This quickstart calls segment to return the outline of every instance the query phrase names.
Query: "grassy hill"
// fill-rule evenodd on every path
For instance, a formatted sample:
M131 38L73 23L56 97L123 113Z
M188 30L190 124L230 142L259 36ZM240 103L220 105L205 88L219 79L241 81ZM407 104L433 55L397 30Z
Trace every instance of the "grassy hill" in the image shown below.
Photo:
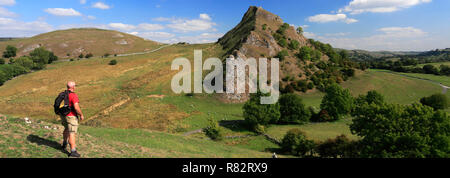
M56 31L39 35L29 38L14 39L6 41L0 41L0 52L2 54L8 44L18 48L18 56L27 55L34 49L42 46L55 53L58 57L65 58L75 58L83 53L84 55L91 53L95 56L101 56L107 53L111 55L129 53L149 51L154 49L161 44L159 43L128 34L116 31L99 29L84 28L80 29L73 29Z

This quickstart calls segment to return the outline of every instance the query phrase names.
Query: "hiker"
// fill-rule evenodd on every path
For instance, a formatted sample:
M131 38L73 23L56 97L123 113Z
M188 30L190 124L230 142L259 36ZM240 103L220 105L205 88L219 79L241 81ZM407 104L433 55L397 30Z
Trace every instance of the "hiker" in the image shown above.
M62 122L63 127L64 125L63 140L62 148L64 151L69 143L71 151L68 157L80 157L80 155L76 149L76 135L78 128L79 122L84 121L84 116L79 105L79 100L77 95L75 92L75 86L76 86L75 82L68 82L66 91L60 94L59 99L60 104L65 103L63 106L67 108L65 112L63 109L65 109L60 106L59 111L54 111L60 115ZM55 100L55 106L57 103ZM63 100L61 103L61 99Z

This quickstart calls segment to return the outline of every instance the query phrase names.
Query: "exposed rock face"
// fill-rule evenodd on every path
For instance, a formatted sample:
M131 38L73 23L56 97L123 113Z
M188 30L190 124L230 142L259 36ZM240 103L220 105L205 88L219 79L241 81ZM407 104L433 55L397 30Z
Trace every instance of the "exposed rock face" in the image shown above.
M30 46L29 46L24 49L23 52L23 53L27 53L32 51L37 48L41 47L41 45L39 44L35 44Z
M125 40L123 39L118 41L117 41L114 43L121 45L126 45L129 43Z
M235 58L241 58L245 60L249 58L253 58L257 59L262 57L270 59L278 54L283 49L274 38L273 35L284 23L280 17L261 8L252 6L248 10L245 14L241 22L234 28L222 37L218 42L227 52L224 57L228 57L230 55ZM286 30L285 35L290 40L295 40L299 42L301 46L309 45L308 40L302 35L297 33L294 27L291 26ZM237 102L246 102L249 98L249 94L239 94L224 94L224 99L228 102L236 103Z

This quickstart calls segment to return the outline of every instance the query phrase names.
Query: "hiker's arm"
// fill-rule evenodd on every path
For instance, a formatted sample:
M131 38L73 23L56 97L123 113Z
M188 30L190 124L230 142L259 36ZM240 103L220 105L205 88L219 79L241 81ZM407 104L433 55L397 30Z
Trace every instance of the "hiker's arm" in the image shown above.
M75 103L74 106L76 112L80 117L81 121L84 120L84 116L79 105L79 103Z

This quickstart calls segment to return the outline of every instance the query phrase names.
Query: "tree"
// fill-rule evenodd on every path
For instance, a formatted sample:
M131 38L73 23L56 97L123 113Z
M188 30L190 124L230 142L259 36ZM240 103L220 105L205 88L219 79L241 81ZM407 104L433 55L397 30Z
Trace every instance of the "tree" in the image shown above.
M207 136L211 138L213 140L217 140L215 141L222 140L223 138L223 132L221 128L220 127L218 122L210 118L209 120L208 118L208 126L205 128L203 130Z
M4 58L0 58L0 65L2 65L6 63L5 59Z
M293 50L297 50L299 47L300 43L296 40L291 40L291 42L289 44L289 49Z
M292 129L287 132L287 133L283 138L281 144L281 148L284 152L292 154L298 156L304 157L308 155L308 156L312 157L314 153L315 144L313 141L307 140L306 136L305 135L301 130L297 129Z
M278 57L280 61L283 61L287 55L288 57L289 55L289 54L287 50L283 50L279 52L276 56L277 59Z
M78 58L80 59L84 58L84 55L82 54L80 54Z
M317 146L317 152L320 156L322 158L352 158L357 157L358 153L357 154L358 150L355 150L354 147L357 143L349 140L346 135L342 135L338 136L334 139L329 139L325 142L321 143Z
M3 52L3 57L6 58L16 57L17 49L16 47L9 45L6 47L6 51Z
M350 113L353 107L353 98L350 93L349 89L344 89L340 86L338 84L334 83L335 84L332 84L326 88L326 93L323 99L322 98L321 108L322 110L326 110L330 116L333 120L338 120L342 117L340 116L346 115Z
M33 68L34 66L33 60L28 57L24 56L16 59L15 58L14 64L19 65L29 70Z
M420 101L423 105L429 106L433 108L435 110L440 110L447 109L449 106L449 104L447 96L443 94L434 94L434 95L427 97L422 98Z
M432 65L428 65L430 64L426 65L423 67L423 69L426 74L430 74L439 75L439 72L437 68Z
M435 111L430 107L415 103L411 105L386 104L378 105L365 103L355 109L353 122L350 126L352 133L362 137L361 144L361 156L369 158L431 158L446 157L450 156L450 131L450 119L446 113L442 111Z
M305 107L302 100L299 95L293 94L283 94L279 100L281 117L280 118L279 123L287 124L292 123L304 124L308 122L311 116L311 113Z
M296 30L298 34L303 34L303 32L304 32L302 27L298 27Z
M46 50L44 47L40 47L33 50L30 54L30 56L34 63L34 65L33 69L41 69L45 68L46 64L49 64L51 56L51 52Z
M270 124L274 124L277 123L280 117L280 107L279 103L268 105L270 104L261 104L261 102L260 98L264 96L269 96L269 94L263 94L259 92L255 94L251 94L250 100L245 103L243 107L243 115L245 119L246 124L252 129L255 130L258 125L267 126Z
M49 60L48 64L54 63L53 62L58 60L58 57L56 55L55 56L53 52L50 52L49 56Z
M302 46L304 47L301 47L299 52L297 56L302 60L305 61L311 60L311 56L313 51L310 47L306 46Z

